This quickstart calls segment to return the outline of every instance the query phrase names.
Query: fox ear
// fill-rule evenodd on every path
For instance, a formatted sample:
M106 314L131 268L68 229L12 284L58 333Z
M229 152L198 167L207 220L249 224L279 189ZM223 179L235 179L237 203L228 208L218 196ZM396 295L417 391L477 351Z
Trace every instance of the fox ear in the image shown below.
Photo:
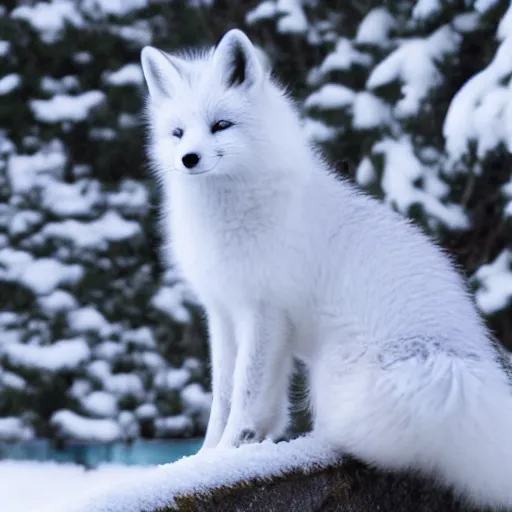
M183 79L185 62L178 58L167 54L162 51L150 46L147 46L142 49L141 56L141 63L143 72L148 88L150 96L155 97L170 97L178 83Z
M214 61L219 68L225 83L229 87L241 85L249 87L254 86L262 80L263 70L261 63L255 48L247 36L240 29L232 29L225 34L219 42L214 53Z

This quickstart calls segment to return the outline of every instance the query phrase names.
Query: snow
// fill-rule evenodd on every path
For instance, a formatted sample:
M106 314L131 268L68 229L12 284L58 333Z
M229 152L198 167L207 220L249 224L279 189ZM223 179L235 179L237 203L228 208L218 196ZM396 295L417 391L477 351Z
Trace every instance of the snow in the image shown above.
M117 399L113 394L103 391L95 391L82 398L81 404L87 412L96 417L113 417L118 413Z
M79 81L77 77L73 75L69 75L64 77L60 79L56 79L52 77L46 76L42 77L40 85L43 90L49 93L60 94L68 92L69 90L78 88L79 84Z
M16 89L21 85L21 77L17 74L11 73L0 78L0 95L5 95L10 93Z
M156 437L177 437L190 436L193 431L193 424L190 418L183 414L160 418L155 419L154 425Z
M498 26L497 34L497 38L499 41L503 41L507 38L512 36L512 2L509 7L500 22Z
M134 85L138 86L144 84L144 79L141 66L139 64L131 63L124 66L118 70L114 72L106 74L105 78L105 82L110 85L117 86L130 85Z
M445 138L447 151L453 161L459 160L468 151L470 142L475 140L478 155L482 156L488 151L503 142L512 152L512 81L509 77L512 73L512 35L505 38L506 30L502 29L504 39L490 64L480 72L469 79L457 93L450 104L443 126L443 134ZM508 89L501 85L506 78L508 82Z
M21 377L11 372L5 371L0 371L0 385L9 388L18 390L22 390L26 389L27 385L26 381Z
M370 185L374 181L376 177L376 173L373 165L369 157L364 157L356 170L356 181L359 185L364 187Z
M259 4L253 9L246 13L245 20L248 25L252 25L263 20L272 19L276 16L277 12L277 7L275 1L271 0L265 0Z
M104 360L96 360L89 364L87 368L87 372L90 377L97 379L102 382L107 380L111 374L111 367L110 363Z
M47 100L31 100L30 103L31 108L37 120L48 123L57 123L63 121L79 122L85 120L89 115L92 109L102 104L105 100L105 93L95 90L91 90L84 93L73 96L65 94L58 94Z
M76 299L67 291L57 289L50 294L38 298L38 303L42 310L51 316L61 313L64 313L77 308L78 306Z
M5 328L6 327L15 327L19 325L20 323L20 315L11 311L0 311L0 326Z
M9 156L7 162L7 172L10 185L13 193L18 194L27 193L33 188L37 181L39 175L49 174L61 178L64 166L67 160L62 143L58 141L54 141L32 155L18 155L14 154Z
M86 64L90 63L93 59L93 58L90 52L84 51L79 52L75 53L73 57L74 61L80 64Z
M20 318L19 314L13 312L7 311L0 311L0 326L4 328L14 327L20 324Z
M20 329L13 329L11 330L5 330L1 333L0 340L0 347L5 346L21 344L24 337L24 331Z
M35 436L33 430L29 427L25 426L21 419L16 417L4 417L0 419L0 441L10 441L8 442L17 441L26 441L31 439Z
M141 420L148 419L152 419L158 417L158 409L154 404L150 403L146 403L141 405L137 407L135 411L135 415Z
M499 0L476 0L474 3L474 7L477 11L481 12L485 12L491 9L496 6L499 2Z
M16 366L53 372L76 369L90 358L90 350L86 342L81 338L75 338L73 339L63 340L57 341L51 345L43 346L16 344L9 344L3 348L3 352L11 364Z
M147 188L133 180L127 179L122 181L119 187L119 190L108 195L107 201L108 205L119 210L124 215L139 215L145 212L148 209L149 195ZM119 120L120 125L126 122L126 117L120 117ZM121 120L125 118L125 122Z
M18 281L30 289L37 295L47 295L54 291L59 285L75 285L83 277L83 269L77 264L67 265L53 259L45 258L34 260L30 254L22 251L17 251L10 248L0 249L0 263L4 264L4 269L0 268L0 277L10 281Z
M33 5L24 5L16 7L11 11L11 17L27 21L39 34L42 40L47 43L52 43L58 40L66 25L68 23L77 28L84 26L84 21L74 2L67 0L50 0L50 2L38 2Z
M124 16L134 11L145 8L148 4L148 0L83 0L81 6L81 7L87 14L96 18L100 18L107 15Z
M496 87L485 94L482 98L479 105L475 107L473 113L474 135L478 142L477 147L477 157L481 159L490 151L496 147L498 141L503 141L507 140L507 126L503 117L508 102L512 102L509 91L507 87Z
M101 188L98 180L79 180L74 183L66 183L49 178L40 181L42 198L41 197L42 206L49 212L59 217L89 216L101 202Z
M81 441L109 443L114 442L122 438L122 432L120 427L114 420L108 419L92 419L81 416L69 410L59 410L52 415L51 424L56 427L61 437L68 438Z
M134 440L140 436L140 428L137 417L133 412L129 411L123 411L119 414L118 419L119 425L121 426L123 439L126 440Z
M76 495L84 492L85 489L93 489L103 485L107 482L115 486L117 481L124 481L132 476L137 477L153 472L154 468L130 466L103 465L92 471L78 465L19 461L0 461L0 496L2 496L2 512L39 512L43 506L59 498L63 502L73 502Z
M132 25L114 26L112 25L108 27L108 31L130 42L134 42L141 47L152 43L152 35L151 28L145 20L140 20Z
M9 233L11 237L15 237L26 234L31 231L37 226L43 222L43 217L41 213L35 211L29 210L23 210L18 212L12 217L8 227Z
M391 109L385 102L371 93L366 91L363 91L356 94L353 103L353 118L352 123L353 127L361 130L368 129L372 129L387 123L391 122Z
M4 40L0 40L0 57L7 55L10 51L11 47L11 42Z
M165 370L158 373L155 377L155 385L159 387L164 388L171 390L177 390L182 388L190 379L190 372L186 369L182 368L178 369L174 368L170 368Z
M372 60L371 56L356 49L354 47L350 40L342 37L338 39L334 51L328 54L320 66L319 71L321 75L325 75L328 73L335 71L347 71L351 69L353 65L369 66L371 64Z
M123 353L126 349L120 343L112 341L104 341L96 346L94 349L94 356L99 359L104 359L108 361L112 360L117 356Z
M92 386L91 382L87 380L78 378L74 380L72 385L68 392L71 397L78 399L82 399L86 395L91 392Z
M127 396L132 396L140 398L144 395L144 387L141 379L137 374L131 373L118 373L114 374L111 374L104 377L103 383L106 390L120 397Z
M191 457L185 457L174 463L134 473L123 479L108 480L76 490L71 500L69 496L55 498L46 502L47 506L28 512L138 512L168 508L176 505L174 497L194 493L206 493L213 489L234 484L249 479L267 478L296 470L307 472L319 467L324 467L340 460L340 455L335 453L326 445L311 437L306 437L295 441L275 444L269 441L240 447L220 450L210 450Z
M20 273L18 277L19 281L27 287L33 290L36 295L47 295L54 291L59 285L75 285L82 279L84 272L82 267L76 264L70 265L64 264L57 260L48 258L42 258L30 262ZM7 276L13 278L16 276Z
M326 124L320 121L308 118L305 121L303 125L303 129L307 138L312 141L319 143L326 142L336 137L337 131L335 128L327 126Z
M463 34L471 32L475 30L478 26L480 22L480 18L478 13L472 12L467 12L458 15L453 18L452 23L453 27L459 32Z
M338 84L326 84L306 98L304 105L307 109L317 108L323 110L328 110L341 108L351 106L355 96L355 92L344 85Z
M420 20L427 20L433 17L439 13L443 7L441 0L418 0L415 5L413 9L412 14L413 19Z
M480 285L476 293L476 301L481 310L486 314L493 314L505 308L509 304L512 299L512 252L508 249L504 249L493 262L480 267L472 278Z
M461 207L457 205L448 205L441 202L442 197L433 196L432 191L446 191L434 170L423 166L416 157L410 139L405 136L398 140L387 138L374 145L373 152L385 154L385 161L382 182L382 188L385 194L385 201L395 205L400 212L406 213L413 204L421 204L430 216L452 229L463 229L468 227L468 220ZM421 179L424 183L424 191L413 184Z
M375 89L396 81L402 82L402 90L403 98L395 105L395 115L400 118L410 117L416 115L430 91L435 88L441 86L443 79L442 75L437 66L438 61L457 50L461 41L461 36L450 25L445 25L426 38L422 39L414 39L404 42L373 69L367 81L367 89Z
M161 355L156 352L145 351L134 355L134 360L141 366L149 368L156 370L167 367L168 363L166 361Z
M382 7L378 7L371 10L362 21L359 26L356 34L355 41L360 44L365 44L383 47L389 46L389 35L396 25L396 21L386 8Z
M284 34L303 34L307 32L308 27L308 23L302 7L299 0L277 0L276 5L276 12L279 16L277 23L277 31Z
M69 326L74 333L82 333L91 332L106 333L109 331L110 325L103 315L92 306L88 306L69 312L67 318Z
M153 297L151 300L151 305L161 312L168 315L177 322L182 323L188 323L190 320L190 314L187 308L183 305L187 292L184 285L181 282L171 287L167 286L162 287Z
M210 413L212 394L204 391L202 387L197 383L192 383L185 387L181 392L181 398L184 404L185 411L192 414L201 413L206 414L207 417Z
M128 344L134 345L140 348L155 349L157 345L153 334L151 330L147 327L139 327L141 328L126 331L122 333L122 338L123 343Z
M41 231L43 235L64 240L69 240L78 248L86 249L105 250L108 246L108 242L119 242L139 235L141 230L139 223L132 221L128 221L123 218L115 211L107 211L104 215L95 221L87 222L82 222L72 219L67 219L61 222L47 223Z

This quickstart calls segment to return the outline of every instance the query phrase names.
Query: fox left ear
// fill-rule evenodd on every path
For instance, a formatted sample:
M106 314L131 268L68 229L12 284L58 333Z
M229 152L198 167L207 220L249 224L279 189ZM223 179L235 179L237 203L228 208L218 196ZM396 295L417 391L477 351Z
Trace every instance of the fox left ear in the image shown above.
M263 76L263 68L255 48L247 36L240 29L232 29L225 34L220 41L217 46L214 53L214 61L220 69L223 79L228 87L242 85L248 87L252 87L261 81Z

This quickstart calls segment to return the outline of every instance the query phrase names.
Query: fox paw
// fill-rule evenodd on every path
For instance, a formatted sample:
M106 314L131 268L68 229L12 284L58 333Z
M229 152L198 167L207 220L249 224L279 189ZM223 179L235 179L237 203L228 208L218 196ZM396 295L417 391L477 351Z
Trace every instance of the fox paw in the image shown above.
M257 432L255 429L249 428L244 428L230 435L226 434L220 442L218 446L231 447L238 447L244 444L258 443L262 441L265 437Z

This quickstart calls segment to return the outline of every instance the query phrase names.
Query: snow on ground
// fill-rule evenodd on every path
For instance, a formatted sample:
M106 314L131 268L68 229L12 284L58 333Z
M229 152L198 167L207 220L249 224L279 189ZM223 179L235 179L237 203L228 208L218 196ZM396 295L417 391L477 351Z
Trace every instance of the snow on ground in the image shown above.
M96 470L87 471L81 466L69 464L22 462L13 461L0 461L0 485L1 507L2 512L35 512L43 506L53 502L57 497L61 497L64 502L73 503L77 494L87 489L93 489L104 482L108 482L115 487L117 481L123 481L132 476L144 476L155 470L150 467L122 466L107 465L101 466Z
M61 487L54 487L54 497L50 499L51 495L47 493L44 500L39 500L40 508L25 508L24 512L149 512L174 504L174 496L199 492L206 492L212 489L233 484L243 480L269 477L300 468L305 471L334 463L340 457L328 447L310 436L294 441L275 444L269 441L262 443L221 450L211 450L204 453L182 459L172 464L168 464L149 469L136 470L124 473L115 471L110 475L104 473L100 479L101 470L84 485L75 485L77 478L76 469L72 474L70 487L61 479ZM24 492L26 492L26 482L31 480L30 474L24 478ZM3 489L0 483L0 497Z

